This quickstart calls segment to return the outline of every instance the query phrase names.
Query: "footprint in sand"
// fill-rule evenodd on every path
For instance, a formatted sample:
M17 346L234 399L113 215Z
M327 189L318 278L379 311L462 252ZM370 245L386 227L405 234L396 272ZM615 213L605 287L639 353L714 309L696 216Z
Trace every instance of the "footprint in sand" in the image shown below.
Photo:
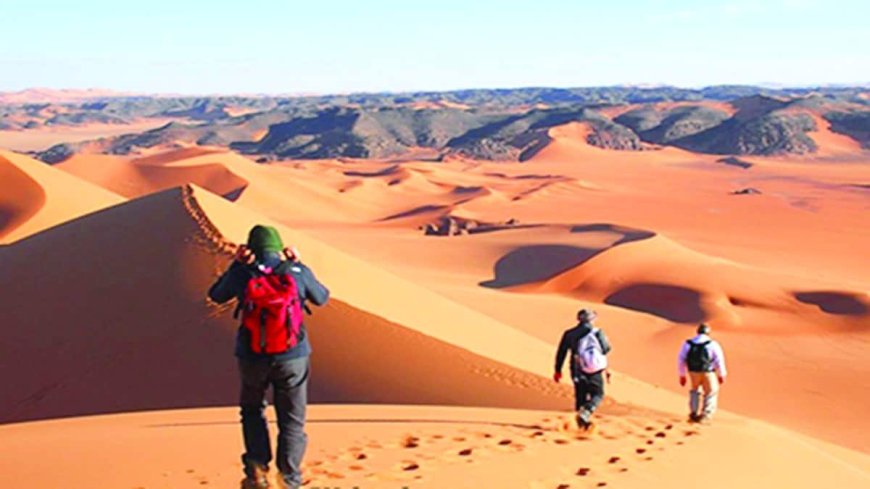
M420 439L418 437L410 435L405 435L400 442L400 446L403 448L418 448Z
M421 467L416 462L412 461L405 461L401 463L401 469L404 471L415 471L419 469Z
M582 467L577 470L576 475L581 476L587 476L591 470L590 468Z
M616 456L612 456L608 461L609 464L614 464L620 461L621 459L620 457Z
M472 454L473 450L472 448L468 448L466 449L460 450L458 453L458 455L463 456L469 456Z
M635 450L637 454L642 454L646 452L646 449L642 448L638 448Z
M665 438L667 436L666 433L662 432L657 432L655 435L655 437L660 438Z
M503 439L498 442L498 445L503 446L511 445L513 443L512 440L508 439Z

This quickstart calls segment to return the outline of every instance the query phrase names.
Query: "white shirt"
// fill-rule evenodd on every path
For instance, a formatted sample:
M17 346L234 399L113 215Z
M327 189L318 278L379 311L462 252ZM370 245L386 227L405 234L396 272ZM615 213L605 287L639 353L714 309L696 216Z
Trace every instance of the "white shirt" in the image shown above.
M713 340L707 335L700 334L689 341L695 344L699 344L709 341L709 344L705 347L711 356L712 366L719 376L725 378L727 374L724 352L721 346L717 341ZM684 342L680 351L678 359L678 370L680 376L685 376L688 370L687 359L690 347L688 342Z

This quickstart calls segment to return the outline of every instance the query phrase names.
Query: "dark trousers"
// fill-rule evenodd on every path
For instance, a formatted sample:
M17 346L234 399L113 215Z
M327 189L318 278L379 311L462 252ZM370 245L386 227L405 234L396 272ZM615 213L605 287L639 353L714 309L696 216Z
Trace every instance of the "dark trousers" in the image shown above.
M590 412L594 412L603 400L604 396L604 371L591 374L587 374L580 372L573 375L575 391L575 410L578 411L582 408Z
M272 386L279 433L277 443L277 452L276 463L285 480L292 486L301 485L301 476L300 465L307 446L307 436L304 431L305 417L307 401L307 386L309 375L309 357L287 360L265 359L239 359L239 368L242 386L240 396L241 418L246 452L242 456L246 475L252 478L254 464L268 466L272 458L268 427L265 415L267 388Z

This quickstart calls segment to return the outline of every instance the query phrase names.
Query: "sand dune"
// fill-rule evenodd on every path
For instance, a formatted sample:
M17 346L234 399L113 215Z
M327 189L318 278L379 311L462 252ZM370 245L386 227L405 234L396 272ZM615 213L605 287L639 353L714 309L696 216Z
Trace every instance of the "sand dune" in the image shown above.
M128 198L138 197L189 183L194 183L221 195L237 198L248 185L248 181L240 177L219 163L175 163L186 158L184 154L199 156L209 154L208 152L181 150L170 152L167 158L162 154L131 161L119 157L99 155L76 155L56 166L61 169L83 179L102 186Z
M9 243L76 217L122 202L121 197L108 191L29 158L15 153L0 151L0 234L0 243Z
M831 123L816 114L811 114L816 125L817 130L807 133L819 148L814 156L821 157L861 155L863 151L860 143L854 139L845 135L832 132L830 128Z
M40 151L45 150L57 144L81 142L127 134L133 134L154 129L163 126L174 119L165 118L155 118L129 122L129 124L104 124L94 123L76 126L55 126L23 131L0 130L0 148L15 151ZM101 144L95 143L91 146L97 153Z
M588 126L572 124L550 129L551 143L522 165L453 159L440 163L333 160L258 164L233 153L193 147L134 158L79 155L58 167L134 200L92 214L70 213L62 224L0 248L0 324L8 341L0 344L0 421L234 404L237 386L231 353L235 325L228 308L209 305L203 297L205 288L226 265L233 247L255 222L275 223L333 292L333 302L308 319L315 350L311 400L354 405L313 407L311 429L313 443L306 467L312 485L444 487L601 487L691 487L699 473L686 468L705 466L704 483L713 487L864 487L868 481L866 400L870 365L865 362L870 306L864 262L867 173L851 153L818 161L750 157L751 168L724 165L715 158L672 149L633 152L607 151L587 144ZM64 461L67 487L185 487L238 484L239 437L235 408L157 412L0 426L0 451L16 454L0 462L0 472L39 487L55 487L59 480L34 462L34 452L80 453ZM595 435L586 440L567 429L570 389L549 380L555 342L580 306L596 308L616 347L612 359L616 374ZM684 425L685 395L675 382L673 355L696 321L709 320L727 349L732 373L722 395L723 411L712 428ZM0 193L5 228L15 234L51 207L54 190L42 172L60 172L12 154L0 173L16 194ZM491 232L445 238L426 236L416 227L448 216L486 223L518 222ZM110 445L119 463L98 471L99 452ZM65 298L27 311L14 304L36 303L34 297ZM34 269L53 269L58 280L45 282ZM761 194L735 195L736 190L752 187Z
M647 231L634 231L635 238L623 238L610 248L596 251L581 263L536 283L532 280L517 289L539 292L577 294L587 300L593 300L655 315L676 323L696 324L704 320L725 328L739 327L745 324L759 324L754 329L767 328L775 329L788 325L788 329L803 328L817 331L824 326L818 324L819 316L802 304L816 304L821 311L832 315L823 322L836 330L848 323L858 326L870 320L867 295L862 291L831 291L827 297L806 292L789 298L789 291L797 287L812 287L811 283L749 267L692 251L666 238ZM752 321L753 308L780 313L783 320L776 325L766 321ZM511 272L522 275L523 270Z
M581 162L585 159L594 159L600 161L620 160L627 161L642 161L646 164L650 164L664 160L673 161L686 160L698 157L692 153L673 147L657 148L651 145L649 151L618 151L601 148L590 144L587 139L593 131L587 123L573 122L564 125L551 128L548 132L551 141L528 160L534 162L561 160L565 161L572 160Z
M201 190L184 192L175 189L149 196L73 221L1 250L4 304L32 303L34 294L53 294L66 297L65 303L34 311L4 305L2 323L8 325L2 355L5 389L0 398L0 416L4 421L108 412L232 403L235 382L230 359L233 322L226 308L210 309L202 298L208 284L227 261L226 246L211 219L237 241L251 225L264 219ZM312 400L323 402L349 401L554 408L564 405L569 393L532 374L550 356L547 346L468 309L445 300L289 230L283 232L308 253L306 258L335 293L334 304L309 319L320 379L312 391ZM48 284L29 271L38 266L62 271L64 278ZM35 367L25 375L14 373L11 366L26 362ZM117 274L101 274L99 270L125 270ZM481 336L466 334L471 324ZM414 303L422 306L409 311L404 305ZM486 339L499 336L498 345ZM65 354L55 359L59 347ZM49 252L62 246L63 253Z
M5 158L0 157L0 179L3 183L3 192L0 198L0 238L22 224L35 214L44 206L46 198L44 189L34 180Z

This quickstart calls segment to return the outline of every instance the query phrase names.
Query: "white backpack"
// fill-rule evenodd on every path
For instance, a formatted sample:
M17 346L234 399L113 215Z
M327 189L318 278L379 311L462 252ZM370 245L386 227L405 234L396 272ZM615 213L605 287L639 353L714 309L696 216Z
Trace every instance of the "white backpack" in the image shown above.
M588 374L592 374L606 369L608 365L606 356L603 352L602 346L598 338L597 334L599 330L594 327L589 333L578 341L577 347L576 362L581 371Z

